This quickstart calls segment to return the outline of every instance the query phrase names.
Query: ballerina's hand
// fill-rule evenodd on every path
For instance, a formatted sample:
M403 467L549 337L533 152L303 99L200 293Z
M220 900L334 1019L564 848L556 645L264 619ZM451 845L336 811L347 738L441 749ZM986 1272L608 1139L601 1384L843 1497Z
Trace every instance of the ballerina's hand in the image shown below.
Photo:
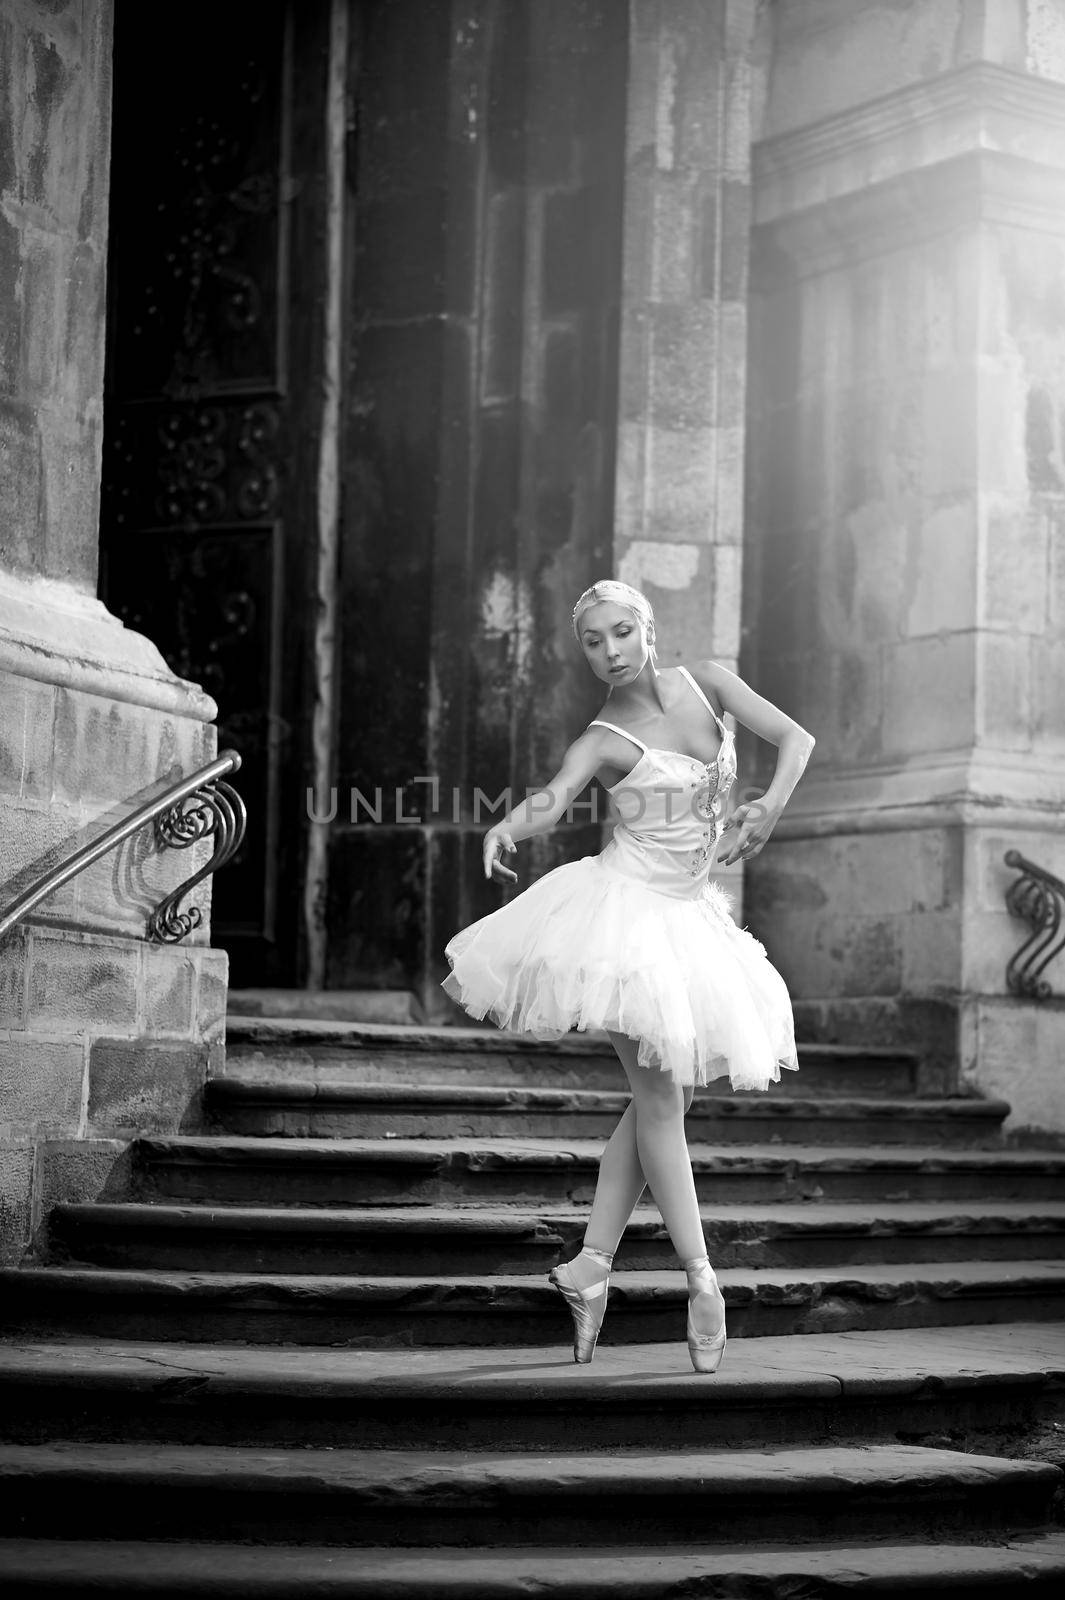
M516 845L508 832L491 829L486 834L483 847L484 869L486 878L491 879L493 875L502 881L509 880L517 882L517 874L508 867L504 866L499 858L502 848L511 853L516 853Z
M757 802L739 805L722 827L722 836L729 829L735 830L735 836L728 844L728 854L720 859L719 865L729 866L738 860L748 860L759 853L767 841L780 814Z

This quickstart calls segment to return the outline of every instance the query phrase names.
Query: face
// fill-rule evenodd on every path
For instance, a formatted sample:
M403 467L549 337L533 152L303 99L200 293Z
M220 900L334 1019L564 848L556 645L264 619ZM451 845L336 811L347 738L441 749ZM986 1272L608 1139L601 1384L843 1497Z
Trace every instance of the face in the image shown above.
M610 685L632 682L646 666L649 654L649 643L643 627L629 608L610 601L601 601L587 608L579 620L580 638L585 655L596 676Z

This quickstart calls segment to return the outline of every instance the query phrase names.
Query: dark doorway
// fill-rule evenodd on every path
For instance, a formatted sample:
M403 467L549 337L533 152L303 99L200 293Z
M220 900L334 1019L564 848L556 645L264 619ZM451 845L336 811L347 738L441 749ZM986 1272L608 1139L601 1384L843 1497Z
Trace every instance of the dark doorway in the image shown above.
M100 591L109 609L155 641L174 671L203 685L219 705L219 748L235 747L244 761L237 783L249 806L249 829L241 854L214 883L213 941L229 950L234 984L297 984L305 974L302 890L307 834L305 792L313 771L309 736L317 687L313 619L320 574L317 505L326 286L327 92L330 46L330 0L260 0L254 8L238 8L244 27L226 27L213 0L190 0L170 10L117 0L115 31L108 337Z

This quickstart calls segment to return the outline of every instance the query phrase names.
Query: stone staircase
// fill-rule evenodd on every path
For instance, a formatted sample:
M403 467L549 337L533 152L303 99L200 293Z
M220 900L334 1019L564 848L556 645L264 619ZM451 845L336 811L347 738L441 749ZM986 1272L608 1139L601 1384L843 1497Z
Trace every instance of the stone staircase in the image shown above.
M1065 1462L1065 1153L1004 1145L1005 1104L928 1094L919 1061L902 1052L804 1046L800 1071L765 1096L698 1093L688 1126L708 1245L729 1305L730 1346L719 1375L694 1375L684 1346L684 1282L656 1211L641 1205L619 1254L605 1330L592 1366L572 1365L568 1313L545 1274L579 1244L602 1141L624 1104L618 1067L606 1043L576 1037L545 1047L483 1031L230 1016L226 1073L209 1084L207 1133L137 1140L130 1193L119 1201L56 1207L45 1260L0 1274L0 1581L9 1593L402 1597L789 1596L1057 1593L1065 1573L1059 1460Z

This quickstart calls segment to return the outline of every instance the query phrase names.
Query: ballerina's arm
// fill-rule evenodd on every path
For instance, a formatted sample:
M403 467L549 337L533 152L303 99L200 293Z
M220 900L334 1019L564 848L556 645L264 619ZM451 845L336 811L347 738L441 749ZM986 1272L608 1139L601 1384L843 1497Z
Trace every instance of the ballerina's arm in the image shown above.
M561 766L548 784L535 791L487 830L483 846L485 877L516 881L516 874L498 859L502 850L514 853L518 841L551 831L574 800L592 779L603 760L602 749L605 737L600 730L585 730L566 751Z
M725 711L760 737L778 746L778 756L774 777L760 800L738 806L724 827L737 830L727 855L721 858L720 865L728 866L738 859L749 859L763 848L806 767L816 742L811 734L771 702L756 693L744 680L713 661L705 660L697 663L693 674L704 691L715 695Z

